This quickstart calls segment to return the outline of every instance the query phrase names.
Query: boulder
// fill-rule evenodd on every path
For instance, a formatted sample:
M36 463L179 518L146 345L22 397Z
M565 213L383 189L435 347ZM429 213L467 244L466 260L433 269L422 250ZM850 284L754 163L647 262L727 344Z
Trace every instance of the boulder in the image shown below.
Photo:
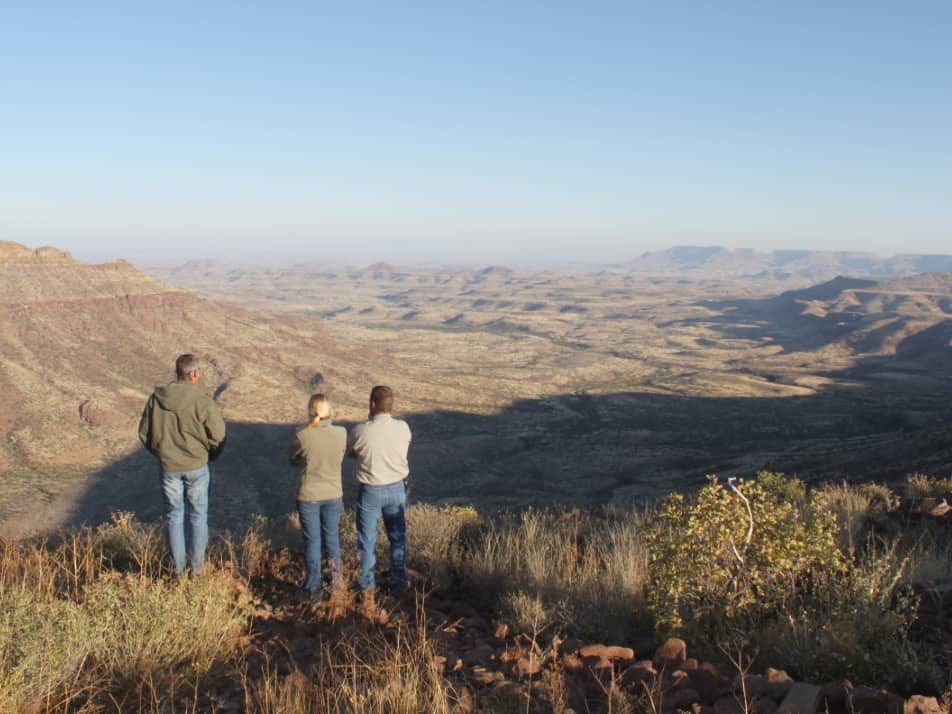
M715 714L746 714L742 705L734 696L727 696L719 699L714 703L713 707Z
M789 689L777 710L777 714L816 714L818 698L820 687L803 682L791 683Z
M678 669L687 659L687 646L685 642L678 638L669 638L656 650L654 658L655 667L659 669L664 668L668 670Z
M849 693L853 686L849 680L842 680L828 683L821 687L818 697L817 706L819 710L823 711L837 709L846 709L848 701Z
M943 709L935 697L927 697L920 695L914 695L905 701L904 708L904 714L947 714L947 711Z
M794 681L785 671L772 668L768 668L766 676L767 684L765 691L766 695L779 702L785 698L792 688Z
M635 656L634 652L631 648L616 646L608 646L598 644L584 646L577 652L584 658L593 657L606 658L612 660L633 660Z
M863 686L854 688L850 691L847 704L852 714L903 714L905 703L903 699L884 690Z
M515 664L512 669L514 675L521 678L527 677L538 674L542 671L542 662L537 656L521 657Z

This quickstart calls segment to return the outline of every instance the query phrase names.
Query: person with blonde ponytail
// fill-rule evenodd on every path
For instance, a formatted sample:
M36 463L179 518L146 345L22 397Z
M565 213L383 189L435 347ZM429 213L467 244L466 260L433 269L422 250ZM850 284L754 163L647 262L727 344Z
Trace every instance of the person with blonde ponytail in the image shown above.
M289 446L289 460L292 465L301 467L299 488L297 495L297 507L302 527L305 553L306 579L298 594L304 598L320 598L322 590L322 547L326 556L330 578L328 590L331 594L343 588L339 526L343 505L342 496L341 465L346 450L347 436L345 427L332 425L332 404L324 394L314 394L308 402L308 422L297 431Z

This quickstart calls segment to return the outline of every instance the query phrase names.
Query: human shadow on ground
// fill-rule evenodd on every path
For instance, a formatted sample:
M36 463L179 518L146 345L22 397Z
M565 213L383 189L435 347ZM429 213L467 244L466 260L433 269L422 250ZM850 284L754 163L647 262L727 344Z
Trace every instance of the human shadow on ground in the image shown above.
M445 410L405 416L415 434L411 452L411 503L472 504L486 510L552 505L593 505L651 500L674 490L692 489L705 482L706 474L750 475L761 469L782 471L811 481L848 479L897 482L913 470L947 477L952 469L952 382L945 373L925 384L871 379L859 387L831 386L812 396L759 398L703 398L631 392L565 395L518 401L494 415L481 415ZM213 465L209 522L216 528L242 528L257 514L280 519L293 511L298 476L286 461L286 448L296 426L287 424L230 422L227 449ZM162 506L157 463L141 448L94 474L64 525L101 522L117 511L130 511L144 521L160 519ZM344 461L345 504L353 505L356 490L351 460Z

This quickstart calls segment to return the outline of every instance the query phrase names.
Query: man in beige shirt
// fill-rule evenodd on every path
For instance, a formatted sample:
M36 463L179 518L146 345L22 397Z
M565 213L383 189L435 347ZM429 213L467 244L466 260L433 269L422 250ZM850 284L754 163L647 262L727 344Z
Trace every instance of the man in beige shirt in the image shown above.
M406 494L405 481L409 474L408 451L411 440L411 432L406 422L392 417L393 399L392 389L386 386L375 386L370 393L370 419L354 428L349 436L348 455L356 458L356 475L359 485L356 511L360 565L358 586L362 592L372 592L375 587L375 551L378 522L382 515L390 547L390 588L395 593L404 592L410 587L406 569L406 540L405 517Z

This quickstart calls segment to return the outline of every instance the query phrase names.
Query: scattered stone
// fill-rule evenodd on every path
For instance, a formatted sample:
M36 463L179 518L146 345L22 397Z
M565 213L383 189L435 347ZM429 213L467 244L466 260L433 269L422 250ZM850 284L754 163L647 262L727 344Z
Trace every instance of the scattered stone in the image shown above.
M715 714L746 714L744 709L735 697L731 696L727 696L719 699L714 703L713 707Z
M776 714L779 705L773 700L768 697L762 697L751 701L749 709L750 714Z
M686 687L669 694L664 695L662 699L662 705L665 710L675 709L681 711L689 709L695 704L700 702L701 698L700 694L696 690Z
M577 653L584 645L582 640L575 638L569 638L561 642L558 648L559 655L569 655Z
M767 690L768 683L765 676L757 674L747 674L742 677L739 673L735 678L733 684L735 692L742 696L746 693L748 700L750 700L764 696Z
M501 641L505 640L508 635L509 631L509 626L503 623L497 626L494 632L494 637L497 641Z
M542 671L542 662L537 656L521 657L513 667L513 673L518 677L523 678L538 674Z
M882 690L862 686L851 689L848 700L848 706L853 714L903 714L905 702L902 698Z
M604 658L612 660L633 660L635 655L634 651L630 648L617 646L608 646L597 644L599 645L588 645L583 647L579 650L579 654L584 658L593 657Z
M584 664L581 658L574 654L566 655L562 660L562 667L568 672L578 672L584 669Z
M766 676L767 684L765 691L766 695L778 702L784 699L790 691L795 681L788 675L786 671L772 668L768 668Z
M852 683L848 680L840 680L840 681L828 683L820 688L817 701L817 706L819 710L823 711L835 709L846 709L850 691L853 687Z
M506 696L520 697L525 695L525 686L513 682L504 680L493 683L493 691Z
M904 707L904 714L946 714L935 697L927 697L920 695L915 695L906 700Z
M656 650L654 660L655 666L659 669L664 668L670 670L677 669L684 663L687 658L687 646L685 642L678 638L670 638L665 642Z
M500 672L487 670L485 667L479 666L472 667L471 676L473 681L484 686L488 686L505 679L504 673Z
M816 714L817 710L818 696L820 692L820 687L802 682L795 683L791 682L787 693L777 710L777 714Z
M584 664L589 670L598 671L612 670L612 661L605 657L595 657L587 657L583 658Z
M695 670L699 668L699 661L695 658L687 658L682 664L680 668L686 671Z
M484 665L488 663L495 651L493 647L485 643L479 643L467 652L462 657L464 664L469 665Z
M642 660L634 663L626 669L622 676L622 684L627 685L641 685L642 683L654 681L658 674L654 667L652 662L647 660Z
M731 683L713 663L704 662L696 669L686 670L692 687L700 693L704 702L712 702L732 694L734 689ZM748 692L748 702L751 697Z

